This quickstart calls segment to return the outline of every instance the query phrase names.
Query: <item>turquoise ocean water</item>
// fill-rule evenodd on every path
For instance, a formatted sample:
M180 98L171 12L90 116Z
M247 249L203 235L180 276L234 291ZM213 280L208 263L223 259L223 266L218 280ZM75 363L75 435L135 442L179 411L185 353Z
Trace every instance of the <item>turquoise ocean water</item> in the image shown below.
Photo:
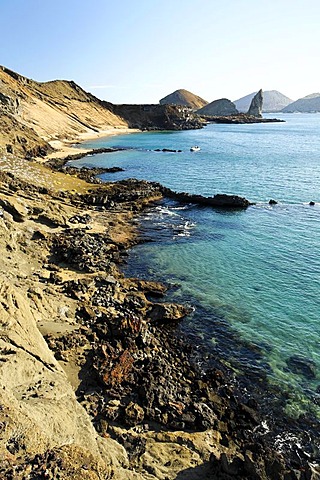
M104 138L83 145L92 147L111 146L132 147L128 150L84 158L74 163L80 166L123 167L126 171L102 176L107 182L132 177L159 182L175 190L206 195L224 193L244 196L257 204L244 211L224 211L166 201L147 211L142 218L142 229L151 241L137 246L131 252L127 269L129 273L168 281L180 286L169 292L172 300L188 302L196 308L194 314L184 321L184 326L194 337L205 341L209 349L231 363L236 370L244 368L247 375L265 374L271 385L277 385L286 395L286 411L294 416L307 412L320 418L320 156L320 114L292 114L279 116L285 123L242 125L209 125L202 130L175 132L149 132ZM291 356L298 356L312 367L313 375L291 368L290 361ZM181 149L181 153L154 152L156 148ZM200 152L189 152L190 146L197 144L201 147ZM277 200L279 204L270 206L270 198ZM309 205L310 200L317 203L313 206Z

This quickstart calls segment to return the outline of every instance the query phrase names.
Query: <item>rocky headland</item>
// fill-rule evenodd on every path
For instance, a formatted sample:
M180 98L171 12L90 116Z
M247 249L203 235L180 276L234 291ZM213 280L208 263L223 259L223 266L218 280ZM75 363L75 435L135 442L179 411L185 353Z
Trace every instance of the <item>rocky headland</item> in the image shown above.
M246 208L251 204L244 198L233 196L200 197L171 191L156 183L134 180L102 184L94 177L102 171L79 170L66 163L68 159L53 160L52 151L64 135L71 142L83 134L104 134L111 125L122 131L129 125L112 108L107 115L105 108L70 82L39 84L2 69L5 95L1 120L10 126L1 134L0 185L0 375L0 478L16 480L37 479L83 480L130 479L262 479L318 479L317 452L305 449L311 440L296 422L279 421L266 411L252 392L242 388L231 370L216 357L208 363L197 347L181 335L178 322L191 313L192 306L167 302L166 297L167 286L146 279L126 278L120 270L129 249L139 241L139 214L143 209L167 196L180 202L197 203L218 208ZM13 101L13 85L22 89L18 101ZM133 125L140 114L138 107L134 107ZM31 101L31 91L39 96ZM281 441L285 431L289 441ZM298 360L294 362L295 368L301 368ZM309 421L308 429L317 428Z
M234 115L218 116L203 115L202 117L205 121L209 123L226 124L244 124L265 123L271 123L282 122L286 121L282 119L272 118L257 117L243 113L239 113Z

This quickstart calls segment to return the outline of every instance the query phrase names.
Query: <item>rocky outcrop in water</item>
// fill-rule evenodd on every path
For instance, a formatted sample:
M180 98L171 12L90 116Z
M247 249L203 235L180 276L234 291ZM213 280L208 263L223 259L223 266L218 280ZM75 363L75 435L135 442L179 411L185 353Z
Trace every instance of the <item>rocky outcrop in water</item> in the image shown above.
M207 105L206 105L198 110L197 111L198 115L221 116L235 115L239 113L234 104L234 103L229 100L225 98L223 98L214 101Z
M133 179L128 179L116 183L110 192L106 188L97 189L93 192L87 194L83 197L88 204L97 205L104 205L108 206L125 202L143 201L145 199L160 199L162 196L174 199L180 202L227 209L247 208L249 206L254 204L245 198L236 195L218 194L210 197L182 192L176 192L156 182L150 182Z
M262 111L266 113L270 112L279 112L288 105L294 101L280 92L275 90L267 91L263 90L263 104ZM240 99L233 101L239 111L240 112L247 112L250 106L251 101L257 92L254 92L250 94L240 98Z
M176 192L159 184L159 190L160 190L164 196L177 200L184 203L192 203L205 206L209 206L219 208L234 209L241 208L239 209L246 208L253 204L248 200L246 198L235 195L219 194L209 197L181 192Z
M261 123L265 123L284 122L284 120L275 118L269 118L257 117L243 113L239 113L239 114L231 116L219 116L214 117L212 116L203 116L202 118L209 123L234 124L246 124Z
M261 88L255 96L254 96L252 100L248 111L247 114L248 115L259 118L263 117L262 116L263 96L263 94L262 89Z

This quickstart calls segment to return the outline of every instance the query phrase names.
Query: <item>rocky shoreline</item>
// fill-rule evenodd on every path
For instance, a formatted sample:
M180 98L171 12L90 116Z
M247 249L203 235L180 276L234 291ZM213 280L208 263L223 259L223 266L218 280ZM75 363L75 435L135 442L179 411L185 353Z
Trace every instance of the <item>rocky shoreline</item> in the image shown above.
M282 119L272 118L267 118L259 117L242 113L232 115L218 116L203 115L201 116L207 123L228 124L243 124L264 123L282 123L286 121Z
M3 389L0 394L0 477L10 479L42 478L57 479L232 479L317 479L319 474L312 455L308 457L299 446L291 452L278 449L274 438L279 432L266 434L262 412L252 394L244 395L218 358L214 367L203 369L198 366L192 344L177 334L178 322L190 312L190 306L166 303L166 286L152 281L125 277L121 272L121 265L127 254L126 250L140 239L137 227L138 215L146 205L172 194L180 201L197 201L186 194L177 194L151 182L130 180L104 185L92 183L92 172L84 171L83 175L70 170L65 174L48 170L42 186L20 179L17 174L0 172L1 227L1 249L5 261L0 273L1 307L0 376ZM74 182L73 189L50 188L49 176ZM241 208L250 205L243 198Z

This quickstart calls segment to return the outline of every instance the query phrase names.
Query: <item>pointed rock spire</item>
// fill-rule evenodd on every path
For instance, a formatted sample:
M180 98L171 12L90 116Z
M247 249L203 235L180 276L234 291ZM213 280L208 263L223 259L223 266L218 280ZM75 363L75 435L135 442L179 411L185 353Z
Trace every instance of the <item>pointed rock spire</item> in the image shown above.
M249 115L260 118L262 117L263 95L262 88L257 93L253 98L250 105L249 109L247 113Z

